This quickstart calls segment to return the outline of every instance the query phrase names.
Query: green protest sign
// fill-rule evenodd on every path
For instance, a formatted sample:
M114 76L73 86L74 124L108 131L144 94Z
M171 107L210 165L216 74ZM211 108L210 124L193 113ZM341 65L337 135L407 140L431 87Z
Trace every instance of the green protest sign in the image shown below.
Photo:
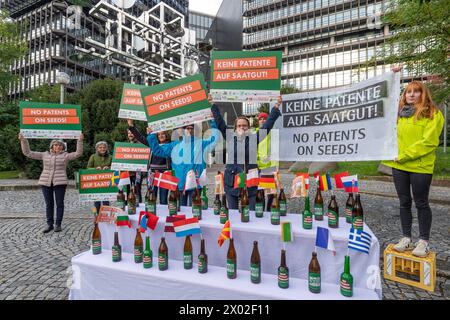
M136 120L147 121L146 113L145 112L144 107L141 96L141 89L146 88L146 86L142 85L137 85L124 83L120 107L118 117L124 119L132 119Z
M214 101L221 102L255 102L259 103L276 101L280 94L281 78L282 51L276 51L260 52L254 51L213 51L211 54L211 77L210 92Z
M202 74L196 75L141 89L141 93L149 126L151 127L154 132L169 130L191 124L205 121L213 118L205 89L205 82Z
M79 193L80 201L111 201L115 200L118 192L118 187L111 187L111 182L114 172L109 170L81 169L76 176L76 184L78 188Z
M20 132L27 138L58 139L78 139L81 134L82 129L81 122L81 106L77 105L31 102L20 101L19 105L20 111Z
M114 144L113 161L112 159L111 169L118 171L147 171L147 168L150 155L150 149L143 144L137 143L131 143L117 142Z

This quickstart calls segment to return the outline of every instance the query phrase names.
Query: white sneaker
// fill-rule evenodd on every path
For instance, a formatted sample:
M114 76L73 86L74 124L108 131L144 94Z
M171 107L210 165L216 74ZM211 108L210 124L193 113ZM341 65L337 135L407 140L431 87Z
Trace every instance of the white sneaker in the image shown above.
M428 255L429 251L429 249L428 242L424 240L420 239L416 244L416 246L414 250L412 252L413 255L419 257L425 257Z
M408 250L412 250L413 248L413 247L411 239L412 238L404 237L400 239L400 241L392 248L395 250L399 252L404 252Z

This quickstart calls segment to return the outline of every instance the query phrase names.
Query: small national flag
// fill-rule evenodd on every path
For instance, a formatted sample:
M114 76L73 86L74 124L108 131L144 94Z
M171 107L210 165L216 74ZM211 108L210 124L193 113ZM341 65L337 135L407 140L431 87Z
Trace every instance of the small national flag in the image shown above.
M220 234L218 239L218 243L219 247L221 247L225 240L230 239L230 230L231 232L230 222L231 221L227 220Z
M240 172L240 173L234 176L234 184L233 188L235 189L240 188L244 188L245 184L245 172Z
M259 182L258 186L264 189L275 189L276 187L276 183L273 174L269 175L261 175L260 179L259 177Z
M177 188L179 179L175 177L168 173L164 173L156 172L155 174L153 184L154 182L154 186L165 189L175 191Z
M218 175L215 175L215 194L219 194L220 195L224 194L224 182L223 173L219 173Z
M319 183L320 175L320 171L317 171L313 173L314 179L315 177L316 184Z
M160 218L151 213L145 211L141 211L139 217L139 223L138 221L139 227L139 232L144 233L147 229L147 227L153 230L156 228L157 222Z
M305 197L306 195L306 189L305 180L303 176L296 176L293 180L291 186L291 197L294 198Z
M343 181L342 183L342 178L347 176L350 174L347 172L343 172L338 174L337 175L336 173L334 177L336 186L337 189L341 189L344 188Z
M299 173L295 175L298 177L301 176L304 178L305 187L307 191L309 188L309 174L307 173Z
M110 186L113 187L118 186L118 185L120 181L120 172L118 171L114 171L113 175L111 179Z
M130 176L128 171L123 171L125 172L120 172L120 179L118 185L118 186L131 185Z
M198 185L202 187L206 186L208 183L207 175L206 173L206 169L204 169L201 174L199 178L198 179Z
M175 232L173 224L176 221L183 220L185 219L185 215L171 215L173 216L168 216L166 217L166 221L164 231L165 232L169 233L170 232Z
M327 228L317 227L316 242L316 247L324 248L333 252L333 255L336 255L336 252L333 240L331 236L331 234Z
M282 187L281 179L280 176L279 171L275 171L277 172L274 172L274 177L276 184L277 191L278 189L279 191Z
M130 223L128 214L123 211L121 212L119 212L116 219L116 224L118 227L123 226L128 226L130 229L131 227L131 221Z
M292 242L293 240L293 233L291 223L292 222L284 221L281 224L281 240L284 242Z
M320 176L319 181L320 189L321 191L325 191L332 190L331 179L330 180L330 176L327 172L327 174Z
M347 176L342 178L342 181L344 186L344 190L349 193L354 192L358 192L358 179L357 175L353 175L351 176Z
M348 248L369 254L370 249L372 240L372 238L370 234L362 230L351 228L350 230L348 244Z
M193 170L189 170L187 173L186 178L184 189L185 191L194 189L198 186L197 185L195 174Z
M188 235L199 234L201 233L200 225L197 216L192 218L182 220L174 221L173 224L176 235L176 237L183 237Z
M246 186L249 187L254 187L258 186L259 180L259 176L258 169L254 168L256 169L253 169L249 170L246 179Z

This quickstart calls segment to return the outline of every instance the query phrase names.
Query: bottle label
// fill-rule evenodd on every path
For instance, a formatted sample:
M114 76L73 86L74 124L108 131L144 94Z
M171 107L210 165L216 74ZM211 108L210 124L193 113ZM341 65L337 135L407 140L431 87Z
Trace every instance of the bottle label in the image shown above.
M208 208L208 198L204 197L202 199L202 210L207 210Z
M102 248L101 240L92 240L92 251L94 255L99 254L101 254Z
M191 269L193 265L192 260L192 253L190 252L184 252L183 260L184 262L184 268L187 269Z
M256 264L252 263L250 267L251 282L255 283L256 282L260 282L261 276L261 269L259 264Z
M259 218L262 217L263 217L264 207L263 203L256 203L255 206L255 216Z
M159 253L158 256L158 264L159 270L166 270L168 267L168 258L166 254L164 253Z
M363 224L364 226L363 218L360 216L356 216L358 217L353 218L353 222L352 224L353 228L359 230L363 230Z
M234 278L236 275L236 263L235 261L231 259L227 259L227 277L230 278Z
M312 229L313 222L312 215L310 212L304 212L303 215L303 228L306 229Z
M115 206L123 210L125 209L125 202L121 200L118 201L117 200L115 205L117 205Z
M353 286L352 281L348 281L348 280L342 277L341 276L340 286L340 290L342 295L349 297L353 295Z
M176 201L169 201L168 206L169 211L169 215L176 215L177 211L177 205Z
M323 215L323 206L321 205L315 205L314 208L314 215L317 217L322 217Z
M337 213L336 212L332 210L328 210L328 216L327 214L328 220L328 224L330 227L334 227L338 226L338 221L339 217Z
M117 262L121 260L121 247L119 246L113 246L112 249L112 258L113 262Z
M220 213L220 222L221 224L225 224L228 219L228 211L226 210L221 210Z
M287 212L287 206L286 201L280 201L280 215L285 216Z
M346 206L345 210L346 222L348 223L352 223L352 209L354 209L350 206Z
M134 246L134 257L135 263L141 263L143 260L143 250L142 246Z
M152 251L144 251L143 256L143 264L144 268L151 268L153 266Z
M242 208L242 216L241 218L242 222L249 222L250 215L249 212L249 208L250 207L246 206Z
M133 202L129 201L128 204L128 214L131 215L132 215L136 213L136 204Z
M193 217L197 217L197 218L201 219L201 207L197 205L193 205L192 209Z
M220 205L215 203L214 206L214 215L219 215L220 213Z
M280 224L280 213L279 209L276 209L272 208L271 213L271 223L275 225Z
M309 275L308 279L309 285L309 290L314 293L316 293L320 292L321 286L321 278L320 273L316 273L310 272Z
M201 273L205 273L207 270L207 263L205 258L202 254L198 259L198 272Z
M279 267L278 274L278 284L280 288L288 288L289 286L289 273L287 269L283 267Z

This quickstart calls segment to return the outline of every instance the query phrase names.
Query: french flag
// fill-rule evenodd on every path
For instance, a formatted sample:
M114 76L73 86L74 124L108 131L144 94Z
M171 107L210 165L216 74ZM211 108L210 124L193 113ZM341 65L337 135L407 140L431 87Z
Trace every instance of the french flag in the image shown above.
M333 255L336 255L336 252L333 240L331 236L331 234L327 228L317 227L316 242L316 247L324 248L333 252Z
M176 235L176 237L183 237L188 235L199 234L201 233L201 231L199 223L198 218L194 217L195 218L191 218L178 221L174 221L173 224Z
M341 178L344 188L345 191L349 193L358 192L358 179L357 175L351 175L353 176L349 176L343 177Z

